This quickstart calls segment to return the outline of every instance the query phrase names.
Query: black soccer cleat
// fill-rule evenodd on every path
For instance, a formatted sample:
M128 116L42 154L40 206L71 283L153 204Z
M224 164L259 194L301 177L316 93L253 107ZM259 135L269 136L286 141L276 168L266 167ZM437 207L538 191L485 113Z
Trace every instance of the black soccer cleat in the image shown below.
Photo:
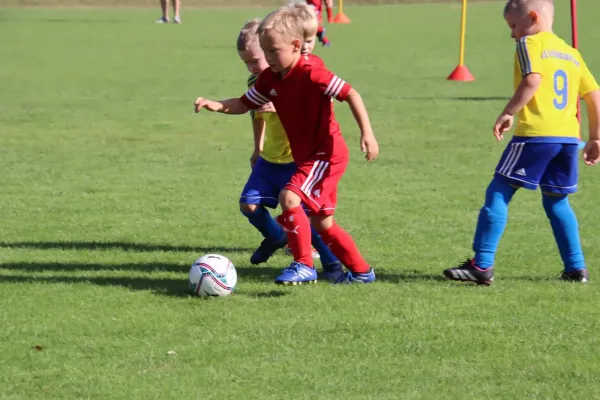
M587 283L589 280L589 273L587 269L583 268L581 269L569 272L565 271L562 272L559 279L570 282L574 282Z
M255 265L266 262L277 250L283 248L288 242L287 235L284 234L282 240L274 242L266 238L262 241L259 247L255 250L250 259L251 264Z
M467 282L473 282L479 285L484 285L489 286L493 281L493 267L485 269L481 269L474 264L474 259L469 259L457 267L444 270L443 274L447 279L451 280Z

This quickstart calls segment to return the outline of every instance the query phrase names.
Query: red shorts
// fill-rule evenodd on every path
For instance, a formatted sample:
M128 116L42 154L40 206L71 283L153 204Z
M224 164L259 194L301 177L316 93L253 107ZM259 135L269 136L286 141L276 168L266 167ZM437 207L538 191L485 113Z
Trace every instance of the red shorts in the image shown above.
M329 160L308 160L303 163L298 165L296 171L284 188L296 193L308 209L310 215L334 215L337 199L337 186L348 164L348 159L345 160L333 163Z

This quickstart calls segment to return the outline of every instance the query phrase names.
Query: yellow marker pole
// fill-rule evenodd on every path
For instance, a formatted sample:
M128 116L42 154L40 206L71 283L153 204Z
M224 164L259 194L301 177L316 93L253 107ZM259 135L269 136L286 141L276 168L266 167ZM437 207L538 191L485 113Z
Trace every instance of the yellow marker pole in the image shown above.
M461 81L473 81L474 77L473 76L468 69L464 64L465 52L466 21L467 0L462 0L461 24L460 31L459 65L458 65L447 78L448 80Z
M459 66L463 66L464 64L465 45L466 25L466 18L467 0L462 0L462 11L461 20L460 39L459 62Z

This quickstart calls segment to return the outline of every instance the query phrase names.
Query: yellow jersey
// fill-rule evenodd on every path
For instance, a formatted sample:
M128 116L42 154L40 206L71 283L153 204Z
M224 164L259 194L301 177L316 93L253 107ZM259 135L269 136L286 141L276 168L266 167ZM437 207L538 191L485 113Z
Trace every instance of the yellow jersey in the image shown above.
M535 73L542 75L542 81L534 96L530 101L518 114L518 122L515 132L515 136L529 137L553 137L579 138L580 128L576 115L579 96L583 96L599 88L598 84L588 69L578 50L570 46L552 32L541 32L530 36L525 36L517 42L514 67L514 84L516 90L524 76Z
M251 114L253 119L261 119L265 121L265 135L263 149L259 156L270 163L281 164L293 163L293 159L291 150L287 135L276 113L266 113L252 112ZM252 87L257 82L257 75L251 75L248 79L248 88Z

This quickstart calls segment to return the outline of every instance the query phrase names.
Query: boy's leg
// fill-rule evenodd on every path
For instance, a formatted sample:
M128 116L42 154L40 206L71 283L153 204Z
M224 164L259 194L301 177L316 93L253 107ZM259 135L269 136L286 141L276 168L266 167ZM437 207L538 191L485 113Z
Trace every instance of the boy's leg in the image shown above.
M476 231L473 243L475 258L466 262L457 268L451 268L444 271L444 275L450 280L469 281L489 285L493 279L493 267L497 246L506 225L508 206L517 188L521 187L532 190L536 190L550 162L560 150L561 145L554 143L542 143L528 142L526 138L514 137L505 150L495 171L495 175L486 192L486 201L480 212Z
M326 0L326 5L327 19L328 23L332 23L333 21L333 0Z
M369 283L375 280L375 275L373 270L362 256L351 236L342 228L334 222L332 215L318 215L311 218L313 223L327 245L332 251L350 271L347 275L340 277L337 283L349 283L356 282Z
M501 182L494 178L486 190L485 204L480 210L472 247L475 254L475 265L481 269L493 268L497 247L505 228L508 216L508 206L513 196L517 189L509 184Z
M587 282L589 278L585 263L580 241L577 218L568 200L568 194L573 193L577 190L578 170L578 144L563 144L560 151L550 163L540 183L543 191L542 202L552 228L553 232L564 266L564 270L561 279L572 281Z
M165 23L169 21L168 12L168 1L170 0L160 0L162 15L162 17L158 20L155 22L160 23Z
M261 233L264 238L261 244L253 254L250 260L252 264L258 264L267 261L277 249L282 248L287 242L287 238L282 228L271 216L265 206L273 208L277 206L277 189L272 188L267 178L272 174L274 166L260 158L259 158L256 163L240 197L240 209L243 215L247 217L250 223Z
M287 285L292 285L316 282L317 278L317 274L313 264L311 240L311 231L309 219L301 204L300 196L287 189L281 191L279 199L282 210L282 214L276 218L287 235L288 242L293 254L294 260L288 268L284 269L280 275L275 279L275 283Z
M331 45L330 41L329 40L326 36L325 33L325 29L323 26L319 25L317 33L317 37L320 42L321 42L323 46L327 47Z
M502 182L498 179L494 178L489 185L486 191L485 204L480 210L472 247L475 254L474 258L455 268L446 269L444 272L445 277L451 280L468 281L488 285L493 281L493 266L497 247L506 225L508 212L508 205L517 189L506 183Z
M567 194L557 195L549 193L544 193L542 197L543 205L550 222L553 232L564 266L563 279L569 280L573 277L582 278L577 280L581 280L587 282L587 271L584 272L585 268L584 258L581 246L578 228L578 222L575 214L569 203Z
M323 268L323 272L321 278L333 281L337 280L343 272L342 264L327 245L320 234L315 230L314 226L311 226L312 245L319 254L321 263Z
M174 21L176 23L181 23L180 14L181 0L171 0L173 1Z

